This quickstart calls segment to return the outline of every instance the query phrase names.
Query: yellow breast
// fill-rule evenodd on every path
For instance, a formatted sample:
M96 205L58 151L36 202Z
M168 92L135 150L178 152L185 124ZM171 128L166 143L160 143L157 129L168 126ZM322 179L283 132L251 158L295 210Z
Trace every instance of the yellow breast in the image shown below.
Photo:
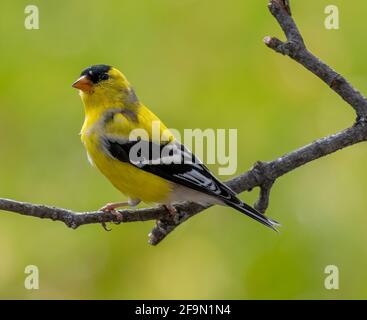
M145 129L150 135L152 132L152 120L159 120L148 109L142 106L137 115L137 121L133 121L120 113L115 115L113 121L110 121L105 127L101 121L101 113L96 110L87 114L81 133L82 141L87 151L90 158L98 169L102 172L116 188L124 194L133 199L139 199L147 203L163 203L169 196L172 189L172 183L166 180L152 174L144 171L130 164L119 161L106 154L101 144L101 136L105 134L110 134L127 138L133 129ZM161 128L163 134L167 135L166 127L162 123ZM169 133L167 139L175 139Z

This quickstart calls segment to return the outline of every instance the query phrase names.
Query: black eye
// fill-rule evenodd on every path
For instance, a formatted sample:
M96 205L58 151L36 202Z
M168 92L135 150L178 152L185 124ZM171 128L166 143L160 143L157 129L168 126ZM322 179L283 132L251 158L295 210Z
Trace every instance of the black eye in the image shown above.
M106 73L105 73L101 75L100 79L103 80L108 80L109 79L109 75Z

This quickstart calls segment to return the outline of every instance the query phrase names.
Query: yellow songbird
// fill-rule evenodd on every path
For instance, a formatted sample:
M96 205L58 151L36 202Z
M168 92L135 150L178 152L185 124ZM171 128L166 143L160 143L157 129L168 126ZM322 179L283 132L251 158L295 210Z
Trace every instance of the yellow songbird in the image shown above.
M229 206L274 229L276 222L268 218L250 206L238 199L233 191L217 179L191 152L178 142L164 124L145 105L140 102L131 86L123 74L115 68L107 65L94 65L83 70L80 77L72 86L80 90L80 95L84 105L85 113L85 119L81 132L81 139L86 149L90 162L102 172L116 188L128 197L128 202L110 203L103 207L103 211L116 213L115 209L126 205L135 206L141 202L163 204L171 214L175 214L174 202L190 201L205 204L216 204ZM153 132L158 128L158 135Z

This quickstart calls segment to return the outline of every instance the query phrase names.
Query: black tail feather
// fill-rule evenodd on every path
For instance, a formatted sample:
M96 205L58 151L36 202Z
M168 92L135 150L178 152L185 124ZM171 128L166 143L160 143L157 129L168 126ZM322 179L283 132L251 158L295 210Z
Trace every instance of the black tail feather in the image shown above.
M275 228L278 226L282 226L277 222L267 217L255 209L243 202L238 199L235 199L240 201L233 202L231 201L226 202L227 205L245 214L250 217L266 226L267 226L277 232L279 231Z

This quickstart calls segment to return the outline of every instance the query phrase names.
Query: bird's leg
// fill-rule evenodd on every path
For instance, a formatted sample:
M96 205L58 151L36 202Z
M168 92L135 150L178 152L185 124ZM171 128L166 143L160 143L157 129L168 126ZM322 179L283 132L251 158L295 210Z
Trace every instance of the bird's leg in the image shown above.
M123 202L109 203L104 206L99 210L106 213L110 213L114 215L115 215L118 221L122 221L122 214L115 209L117 209L122 207L129 206L134 207L140 203L140 199L130 199L129 197L128 201Z
M100 210L101 211L109 213L113 213L116 212L116 209L119 208L127 206L134 207L138 205L141 201L140 199L130 199L129 197L128 201L123 202L109 203L102 207Z
M109 203L108 203L99 210L102 211L106 213L113 213L113 214L117 213L116 209L129 205L128 201L123 202Z
M174 218L177 213L177 210L173 205L169 204L164 204L164 206L169 213L172 218Z

